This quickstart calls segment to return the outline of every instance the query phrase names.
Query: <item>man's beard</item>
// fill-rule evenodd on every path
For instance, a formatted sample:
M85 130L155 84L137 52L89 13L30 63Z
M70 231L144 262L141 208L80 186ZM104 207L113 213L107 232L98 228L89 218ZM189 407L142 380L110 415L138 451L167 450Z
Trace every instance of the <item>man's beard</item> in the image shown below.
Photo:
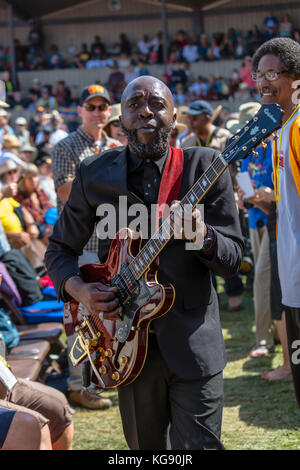
M121 122L121 127L123 131L127 138L128 144L132 152L140 158L145 159L155 159L160 157L167 151L169 144L169 137L173 128L173 124L170 124L167 128L161 129L156 129L155 132L156 134L152 142L148 144L144 144L139 141L136 129L127 129Z

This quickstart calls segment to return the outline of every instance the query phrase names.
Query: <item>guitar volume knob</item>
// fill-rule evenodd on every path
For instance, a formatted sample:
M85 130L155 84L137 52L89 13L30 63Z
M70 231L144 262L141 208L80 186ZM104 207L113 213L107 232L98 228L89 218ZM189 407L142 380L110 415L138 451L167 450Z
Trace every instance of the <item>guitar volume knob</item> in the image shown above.
M124 365L128 362L128 360L127 356L124 355L120 357L120 363Z
M99 369L99 373L105 375L107 372L107 370L105 366L103 364Z

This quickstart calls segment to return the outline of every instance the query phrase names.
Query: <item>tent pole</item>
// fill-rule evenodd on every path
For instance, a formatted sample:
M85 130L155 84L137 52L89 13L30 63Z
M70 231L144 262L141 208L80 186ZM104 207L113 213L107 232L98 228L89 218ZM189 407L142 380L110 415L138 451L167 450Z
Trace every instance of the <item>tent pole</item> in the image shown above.
M161 0L161 13L162 21L163 41L163 61L165 69L165 71L167 70L168 56L168 26L166 0Z
M13 11L13 7L9 2L8 5L8 17L9 37L9 41L11 60L11 79L14 89L16 89L17 85L17 78L16 65L15 54L14 33L14 26Z

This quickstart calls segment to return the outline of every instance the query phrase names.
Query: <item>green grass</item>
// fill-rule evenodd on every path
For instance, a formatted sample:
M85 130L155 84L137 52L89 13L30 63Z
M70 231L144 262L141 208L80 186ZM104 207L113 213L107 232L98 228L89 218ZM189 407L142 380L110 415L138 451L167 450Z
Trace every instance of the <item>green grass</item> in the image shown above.
M224 392L225 396L223 416L222 441L226 449L233 450L288 450L300 448L300 411L297 406L292 382L279 382L269 383L262 380L260 374L262 370L269 370L282 364L281 346L277 344L275 353L266 358L251 359L248 355L248 351L255 343L253 306L252 293L246 292L244 296L245 307L241 312L229 313L224 307L227 301L221 281L219 287L221 311L221 320L225 341L228 363L224 371ZM94 411L77 408L74 417L75 436L74 441L74 449L80 450L87 449L122 450L128 448L123 435L118 405L117 393L113 391L106 391L103 395L110 398L114 404L110 409L102 411Z

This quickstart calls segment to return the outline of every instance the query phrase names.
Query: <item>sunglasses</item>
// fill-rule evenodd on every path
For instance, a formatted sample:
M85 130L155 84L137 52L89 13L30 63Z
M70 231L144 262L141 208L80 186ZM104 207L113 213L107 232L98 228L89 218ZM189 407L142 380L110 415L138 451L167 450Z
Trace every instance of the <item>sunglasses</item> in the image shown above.
M120 121L115 121L111 122L111 125L116 128L120 128L121 126L121 125Z
M83 107L84 107L86 111L91 112L95 111L96 109L102 112L108 110L109 106L109 104L108 103L104 103L100 105L97 106L90 103L86 103Z

